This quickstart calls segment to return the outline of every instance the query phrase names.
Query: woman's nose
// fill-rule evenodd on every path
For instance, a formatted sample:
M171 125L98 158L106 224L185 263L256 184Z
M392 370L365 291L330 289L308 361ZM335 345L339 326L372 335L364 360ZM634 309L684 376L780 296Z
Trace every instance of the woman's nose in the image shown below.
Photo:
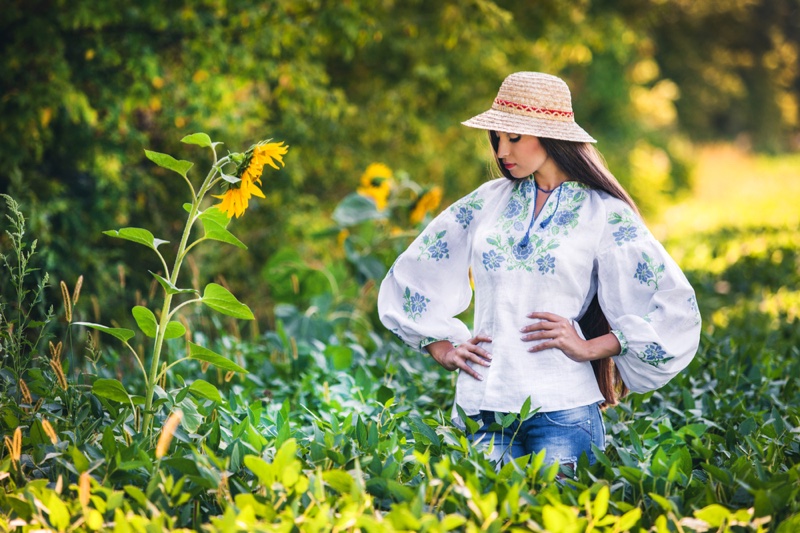
M508 155L508 143L504 139L500 138L498 143L497 156L500 160L504 158Z

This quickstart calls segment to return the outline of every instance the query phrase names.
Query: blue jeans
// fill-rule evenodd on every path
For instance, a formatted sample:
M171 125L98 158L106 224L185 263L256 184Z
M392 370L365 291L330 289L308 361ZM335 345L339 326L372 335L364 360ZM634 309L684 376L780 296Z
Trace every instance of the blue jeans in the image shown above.
M488 458L501 464L513 459L545 450L545 465L555 462L577 466L578 458L585 453L591 465L597 460L591 448L591 443L604 450L605 429L598 403L586 406L558 411L536 413L527 420L521 423L516 419L509 427L491 431L487 430L495 421L495 411L481 411L480 415L469 416L475 421L483 425L477 432L469 437L473 443L488 446L494 438L494 447Z

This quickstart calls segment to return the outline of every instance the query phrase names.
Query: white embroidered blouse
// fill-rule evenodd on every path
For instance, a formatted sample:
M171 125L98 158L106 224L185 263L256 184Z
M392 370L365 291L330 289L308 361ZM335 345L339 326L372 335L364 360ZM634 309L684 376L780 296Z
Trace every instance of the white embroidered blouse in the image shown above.
M474 333L490 335L493 341L482 346L494 356L490 367L472 366L483 378L482 382L461 371L457 379L456 402L469 416L483 410L517 413L527 398L543 412L574 408L603 400L590 363L575 362L556 348L532 354L526 350L533 344L521 340L520 328L532 322L526 315L533 311L551 312L571 319L580 334L577 322L597 292L602 308L623 350L613 358L627 386L634 392L644 392L661 387L690 363L699 345L700 317L694 291L675 262L626 203L578 182L565 182L552 193L536 219L532 220L536 189L532 178L513 180L501 178L489 181L442 212L397 259L381 285L377 307L383 324L409 345L426 353L424 346L439 340L449 340L457 345L475 336L457 316L468 308L473 295L468 273L471 267L474 280Z

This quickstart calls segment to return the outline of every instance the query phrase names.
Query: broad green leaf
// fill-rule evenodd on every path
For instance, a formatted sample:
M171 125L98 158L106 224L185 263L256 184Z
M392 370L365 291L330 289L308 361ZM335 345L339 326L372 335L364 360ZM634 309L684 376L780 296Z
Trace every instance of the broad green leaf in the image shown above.
M145 229L132 227L128 227L117 230L108 230L102 232L106 235L127 240L141 244L155 250L162 244L168 243L168 241L155 238L152 233Z
M201 221L205 234L205 238L227 243L246 250L247 246L228 230L214 221L210 220L206 220L201 217Z
M156 279L165 291L166 293L171 295L180 294L195 294L198 292L193 289L181 289L176 286L169 280L151 271L150 272Z
M70 523L70 516L68 508L60 499L55 491L50 493L50 497L47 503L47 509L49 513L49 520L53 527L60 531L66 530Z
M519 417L521 421L526 421L530 412L531 399L529 395L524 402L520 410Z
M137 487L133 485L125 485L124 490L132 499L138 503L141 507L146 508L149 500L143 491Z
M438 436L435 431L420 418L416 416L412 416L409 420L414 430L416 430L414 433L420 437L424 438L421 444L430 444L438 448L441 444Z
M180 322L174 321L170 321L167 325L165 330L164 337L166 339L170 339L179 338L185 335L186 331L185 327Z
M465 524L467 520L464 516L457 514L449 514L440 520L440 526L444 531L448 531L453 530L459 528Z
M673 503L668 499L654 492L650 492L649 495L664 511L671 512L677 511Z
M347 346L335 345L326 345L325 351L325 355L331 358L334 370L345 370L351 367L353 358L353 350Z
M155 338L157 334L158 326L155 315L148 308L141 306L135 306L132 310L132 314L142 332L149 337Z
M547 531L566 531L569 526L571 525L566 517L554 507L550 505L545 505L542 509L542 520Z
M695 517L708 523L711 527L718 528L731 516L731 512L723 506L718 504L712 504L694 512Z
M608 510L610 495L610 488L605 484L598 492L592 505L592 519L597 520L605 516Z
M352 193L347 196L337 205L332 214L333 220L340 226L352 226L365 221L374 219L383 218L385 215L378 211L373 200L356 193Z
M246 369L240 366L228 359L204 347L190 342L190 358L207 362L223 370L245 373L249 373Z
M124 342L126 342L134 336L135 332L132 330L124 328L113 328L98 324L86 322L74 322L73 325L80 325L92 328L111 335Z
M121 403L131 404L131 400L130 396L122 384L122 383L115 379L99 378L93 384L91 392L97 396Z
M223 228L227 228L231 220L225 213L215 206L211 206L200 214L198 218L204 221L210 221L222 226ZM190 206L192 204L187 204Z
M268 487L272 485L276 479L274 468L259 457L254 455L246 455L243 460L244 465L255 474L261 484Z
M153 151L145 150L146 157L161 167L171 170L185 177L190 168L193 166L193 163L185 160L177 160L173 157L171 155Z
M213 385L206 381L201 379L196 379L189 387L190 392L196 395L196 396L220 403L225 403L217 388Z
M212 283L206 286L202 299L202 303L215 310L221 313L235 318L253 320L254 318L253 314L247 306L239 301L226 289L220 285Z
M617 523L616 528L617 531L627 531L632 530L636 523L640 520L642 512L640 508L634 508L622 515Z
M352 488L354 481L351 475L341 470L329 470L323 472L322 476L325 483L341 494L349 494Z
M213 144L210 138L206 133L200 132L188 135L181 139L182 143L197 145L203 147L212 147Z

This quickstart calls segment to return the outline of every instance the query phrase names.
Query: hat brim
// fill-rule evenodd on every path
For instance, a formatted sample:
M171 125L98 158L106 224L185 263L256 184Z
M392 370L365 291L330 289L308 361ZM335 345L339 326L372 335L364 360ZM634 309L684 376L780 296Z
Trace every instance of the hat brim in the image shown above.
M568 141L593 143L598 142L573 121L560 121L513 114L493 109L491 109L461 123L465 126L478 129L489 130L522 135L529 135L556 139Z

